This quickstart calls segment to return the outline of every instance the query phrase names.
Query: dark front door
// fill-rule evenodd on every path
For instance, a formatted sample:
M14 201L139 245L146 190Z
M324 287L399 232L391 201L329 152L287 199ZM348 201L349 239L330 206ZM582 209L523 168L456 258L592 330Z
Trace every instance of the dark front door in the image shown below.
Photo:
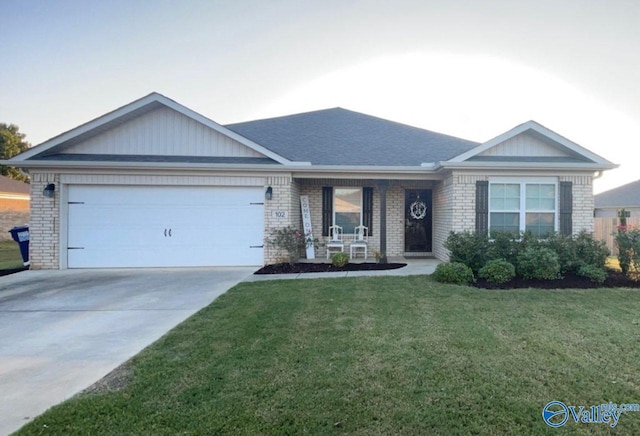
M419 252L428 253L432 252L432 190L405 190L405 252Z

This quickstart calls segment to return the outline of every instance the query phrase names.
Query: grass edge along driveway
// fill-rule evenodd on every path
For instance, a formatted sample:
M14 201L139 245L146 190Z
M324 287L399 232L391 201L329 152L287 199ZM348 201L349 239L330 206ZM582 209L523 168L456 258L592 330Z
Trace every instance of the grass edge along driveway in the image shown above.
M543 406L554 399L574 406L640 402L639 348L640 292L626 289L485 291L473 288L439 284L426 276L414 276L254 282L238 285L128 362L115 380L90 394L83 394L57 406L28 424L20 434L236 434L339 433L364 434L542 433L551 430L540 418ZM620 434L640 434L640 414L630 412L621 416L615 431ZM577 424L571 420L559 430L580 435L607 431L604 424Z

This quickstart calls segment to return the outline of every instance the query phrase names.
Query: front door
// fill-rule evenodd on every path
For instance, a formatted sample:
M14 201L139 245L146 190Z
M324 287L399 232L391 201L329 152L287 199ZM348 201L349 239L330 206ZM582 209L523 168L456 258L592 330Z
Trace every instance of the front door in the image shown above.
M413 190L405 190L405 252L410 253L432 253L432 190Z

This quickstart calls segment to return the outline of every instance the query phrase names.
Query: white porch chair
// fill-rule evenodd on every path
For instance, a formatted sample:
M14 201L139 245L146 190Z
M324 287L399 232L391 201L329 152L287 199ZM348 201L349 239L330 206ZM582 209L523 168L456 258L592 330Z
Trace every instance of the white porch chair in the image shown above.
M368 228L363 225L359 226L355 227L355 239L350 245L350 258L354 258L357 254L357 249L363 249L365 261L368 256Z
M326 244L327 259L329 259L332 253L344 252L343 230L341 226L335 225L329 228L329 239Z

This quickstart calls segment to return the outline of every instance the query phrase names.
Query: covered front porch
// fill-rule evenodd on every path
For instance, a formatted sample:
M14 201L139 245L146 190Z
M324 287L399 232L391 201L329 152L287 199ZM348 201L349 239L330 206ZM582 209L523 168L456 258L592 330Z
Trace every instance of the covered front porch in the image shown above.
M349 246L355 239L355 227L361 225L367 227L367 261L376 261L376 257L385 259L436 258L437 247L447 236L437 227L447 209L442 200L443 182L438 180L318 178L292 178L286 186L272 186L273 198L265 203L265 236L269 235L272 229L289 225L299 229L304 228L300 211L300 197L308 198L311 235L320 241L320 245L315 251L315 258L319 261L327 261L326 243L331 236L330 227L337 225L342 227L345 253L350 254ZM265 252L266 263L274 263L278 255L268 248ZM277 220L276 216L289 216L288 220ZM360 250L354 262L364 257Z

